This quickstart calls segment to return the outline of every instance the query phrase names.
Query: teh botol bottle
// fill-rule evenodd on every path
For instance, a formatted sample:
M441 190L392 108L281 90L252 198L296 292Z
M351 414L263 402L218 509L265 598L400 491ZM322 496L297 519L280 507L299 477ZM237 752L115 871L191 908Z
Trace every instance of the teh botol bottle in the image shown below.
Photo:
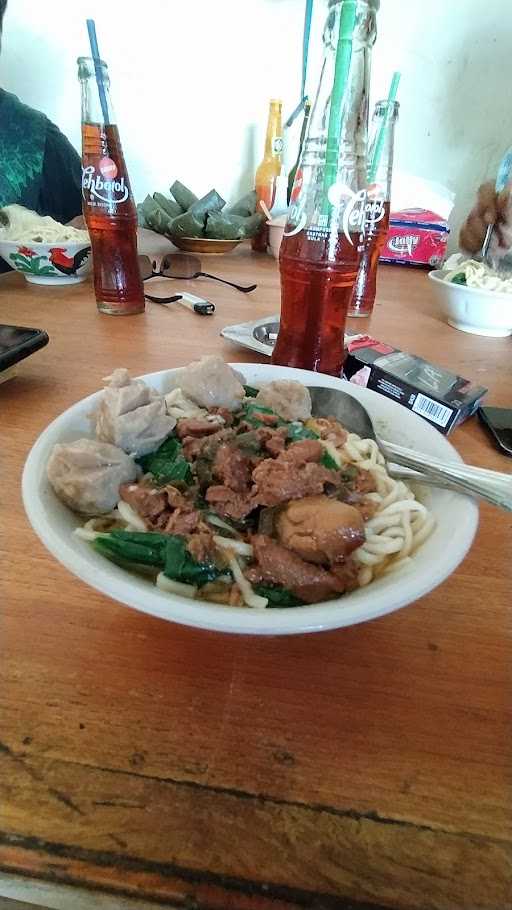
M143 312L145 308L144 293L137 258L137 215L109 93L109 78L106 64L102 61L98 64L96 73L93 59L82 57L78 59L78 73L82 91L82 189L83 211L91 239L94 271L94 287L98 310L103 313L114 315L129 315Z
M370 54L376 35L376 14L380 0L329 0L327 22L323 33L325 49L321 78L291 196L291 204L280 252L281 299L280 329L272 358L273 363L308 369L339 376L343 365L345 323L359 264L365 214L367 171L367 136Z
M263 202L269 212L273 206L276 180L281 172L283 148L282 113L282 101L274 99L270 101L266 135L264 157L256 171L255 178L255 188L257 197L256 212L263 212L259 204ZM252 248L256 251L265 252L268 244L268 226L264 223L252 242Z

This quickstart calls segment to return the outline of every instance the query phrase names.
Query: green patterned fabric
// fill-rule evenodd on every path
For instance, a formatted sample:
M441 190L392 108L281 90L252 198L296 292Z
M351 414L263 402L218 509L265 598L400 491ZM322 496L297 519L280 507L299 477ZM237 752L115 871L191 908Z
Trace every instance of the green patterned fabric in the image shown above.
M35 209L40 195L47 129L49 122L45 115L26 106L14 95L0 89L0 207L15 203L21 204L30 209Z

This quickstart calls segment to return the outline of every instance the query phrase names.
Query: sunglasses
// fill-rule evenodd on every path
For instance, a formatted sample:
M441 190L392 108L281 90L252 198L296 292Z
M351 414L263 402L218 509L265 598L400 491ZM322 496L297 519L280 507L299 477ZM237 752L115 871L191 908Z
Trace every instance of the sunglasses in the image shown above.
M201 261L197 256L177 253L169 253L162 258L159 272L155 270L155 262L145 255L138 256L138 260L141 276L144 281L154 277L163 277L187 280L204 277L221 282L244 293L248 293L256 289L257 285L242 286L202 271L201 266Z

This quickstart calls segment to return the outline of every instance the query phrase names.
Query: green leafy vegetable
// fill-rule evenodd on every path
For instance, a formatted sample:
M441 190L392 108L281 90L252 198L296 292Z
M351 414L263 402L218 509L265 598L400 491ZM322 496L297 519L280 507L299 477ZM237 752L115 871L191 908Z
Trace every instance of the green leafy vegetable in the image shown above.
M159 485L170 483L178 487L189 486L192 481L192 473L190 463L184 458L182 445L176 438L171 436L155 451L138 459L138 463L145 473L151 473Z
M241 418L252 426L257 427L265 425L265 421L262 419L262 415L272 415L277 418L276 422L271 426L285 426L286 422L276 415L272 409L265 407L254 402L250 402L243 407Z
M460 285L466 286L467 284L466 276L464 272L461 272L457 274L451 279L451 283L454 283Z
M114 560L119 559L131 564L137 564L161 567L165 566L165 555L168 536L150 532L131 532L120 530L114 530L107 534L97 538L93 543L94 548L103 555Z
M339 466L335 459L330 455L328 451L324 450L320 463L325 467L331 470L339 470Z
M305 602L298 598L291 592L285 588L280 586L259 584L253 586L254 591L259 595L268 598L268 608L291 608L305 605Z
M179 535L168 535L165 553L165 563L164 574L175 580L189 584L200 586L216 579L222 572L213 562L203 563L196 562L188 551L186 545L186 538Z
M296 442L308 439L318 439L319 435L312 430L304 426L304 424L299 421L294 421L289 424L287 437L290 442Z
M244 385L243 387L245 392L245 396L251 398L255 398L260 390L248 385Z
M167 535L149 532L131 532L120 530L114 530L97 538L93 543L94 548L104 556L127 567L136 565L163 568L165 574L169 577L182 582L199 586L214 580L225 571L220 569L212 562L200 563L195 560L188 551L186 538L179 535Z

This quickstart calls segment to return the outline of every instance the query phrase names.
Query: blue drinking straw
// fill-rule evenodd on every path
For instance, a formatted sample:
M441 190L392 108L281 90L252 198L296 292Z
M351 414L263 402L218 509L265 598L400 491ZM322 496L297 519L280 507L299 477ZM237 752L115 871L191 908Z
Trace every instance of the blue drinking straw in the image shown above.
M104 123L108 124L109 120L107 103L103 81L103 76L96 32L95 21L87 18L86 22L88 31L92 57L94 64L97 84L101 108L102 110Z

